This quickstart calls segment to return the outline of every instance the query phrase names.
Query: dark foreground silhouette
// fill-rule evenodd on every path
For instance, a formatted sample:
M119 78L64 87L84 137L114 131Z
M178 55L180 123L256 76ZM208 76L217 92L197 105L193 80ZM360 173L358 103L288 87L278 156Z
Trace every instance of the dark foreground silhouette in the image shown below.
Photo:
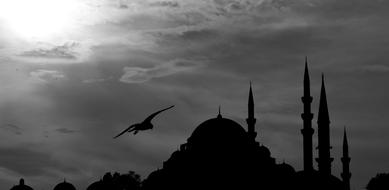
M303 171L297 171L290 165L284 162L277 162L267 147L256 140L257 133L255 125L256 121L254 107L254 96L250 85L248 104L247 130L235 121L224 117L219 113L216 117L202 122L193 132L186 142L180 146L179 150L173 152L169 159L163 163L162 168L155 170L141 183L139 176L134 173L124 175L107 173L101 180L91 184L87 190L118 190L141 189L145 190L174 189L184 190L189 189L236 189L243 190L247 189L278 190L294 189L307 190L350 190L350 182L351 174L349 166L351 159L349 155L346 130L344 130L343 143L343 156L337 160L342 162L343 169L341 174L337 174L340 178L336 177L331 171L331 165L334 160L331 156L330 121L324 82L324 76L322 76L322 82L317 120L317 129L318 155L316 159L317 169L313 165L313 135L315 131L312 124L314 116L311 112L312 97L310 91L310 80L306 61L304 79L304 88L302 100L303 106L303 112L301 116L303 123L301 132L303 137L303 159L304 167ZM127 132L149 129L152 128L151 120L159 113L173 107L171 106L155 113L145 119L142 123L131 126L115 137L117 137ZM369 185L370 190L375 190L373 185Z
M298 171L285 162L277 162L268 148L256 140L257 133L255 129L256 118L254 108L254 98L250 85L248 104L247 131L238 123L219 114L216 118L209 119L199 125L185 143L181 145L179 150L175 151L168 160L163 163L163 167L153 172L143 181L142 189L146 190L163 189L262 189L266 190L291 189L314 190L350 190L350 174L349 168L350 158L348 154L348 144L345 131L344 136L343 156L342 161L343 167L342 180L331 174L331 163L333 159L330 154L330 121L323 75L317 120L318 128L318 156L316 160L318 164L317 171L313 165L313 150L312 137L314 133L312 126L313 115L311 109L312 98L310 94L310 85L308 67L306 61L304 79L304 90L302 99L304 110L302 115L303 123L302 133L304 140L303 144L304 156L304 170Z
M103 179L100 180L91 184L87 189L88 190L139 190L141 186L141 182L140 177L139 175L132 171L131 171L127 174L120 174L116 172L113 176L109 172L104 175Z
M24 179L20 179L19 184L12 187L11 190L33 190L30 186L26 185Z
M153 128L153 124L151 123L152 119L162 112L172 108L174 107L174 105L169 107L158 111L154 113L147 117L144 121L140 123L134 124L130 126L126 129L116 136L113 138L117 138L127 132L129 133L134 132L134 135L138 133L140 131L148 130Z
M370 180L366 188L368 190L388 190L389 188L389 173L380 173L378 174Z

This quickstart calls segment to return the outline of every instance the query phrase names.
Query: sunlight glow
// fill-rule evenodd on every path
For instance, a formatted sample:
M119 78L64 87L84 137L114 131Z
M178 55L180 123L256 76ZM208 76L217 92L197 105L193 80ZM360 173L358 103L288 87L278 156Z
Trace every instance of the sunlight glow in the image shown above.
M3 23L17 35L24 38L49 38L55 35L59 35L71 27L75 19L75 14L77 6L75 0L0 0L0 18Z

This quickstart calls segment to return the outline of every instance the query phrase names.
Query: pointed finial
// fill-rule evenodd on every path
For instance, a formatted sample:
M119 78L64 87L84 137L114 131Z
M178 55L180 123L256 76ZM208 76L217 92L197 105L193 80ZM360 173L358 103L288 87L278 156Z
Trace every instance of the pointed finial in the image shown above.
M347 139L346 126L344 126L344 131L343 142L346 146L348 144Z
M309 75L308 72L308 59L306 55L305 60L305 75Z
M346 131L346 127L344 127L344 131L343 142L343 157L348 157L349 152L348 143Z
M322 78L321 82L322 80L322 87L321 85L322 89L325 88L324 79L325 81L324 77L324 73L321 74L321 80Z
M252 82L250 81L249 95L248 104L248 117L250 118L254 118L254 99L252 89Z
M323 89L325 94L325 84L324 80L325 82L324 74L323 72L321 76L322 80L322 87L321 85L322 91Z
M253 98L252 85L252 81L250 81L249 95L249 105L251 100L252 105L253 103Z
M308 68L308 57L305 57L305 74L304 72L305 76L305 77L309 77Z
M250 97L248 98L252 98L253 97L252 88L252 81L250 80L249 86L250 84L249 89L249 95Z
M22 187L25 183L23 178L21 178L19 182L19 183Z
M221 113L221 106L219 104L218 114L217 118L222 118Z
M307 58L306 56L305 64L304 79L304 96L309 97L310 97L310 80L308 68Z
M252 82L250 81L249 96L249 104L254 104L253 96L252 87Z

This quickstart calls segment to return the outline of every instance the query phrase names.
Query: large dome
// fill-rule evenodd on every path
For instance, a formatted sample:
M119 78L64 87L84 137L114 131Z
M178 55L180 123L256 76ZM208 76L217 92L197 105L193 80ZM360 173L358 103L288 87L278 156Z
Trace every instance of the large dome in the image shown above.
M76 188L71 184L65 181L61 183L59 183L59 184L55 186L54 190L76 190Z
M194 131L188 140L188 145L192 147L195 146L199 146L203 147L203 145L208 147L212 147L212 145L229 145L233 144L236 145L240 145L244 144L248 142L247 134L243 127L234 121L226 118L224 118L219 115L217 118L210 119L200 124Z

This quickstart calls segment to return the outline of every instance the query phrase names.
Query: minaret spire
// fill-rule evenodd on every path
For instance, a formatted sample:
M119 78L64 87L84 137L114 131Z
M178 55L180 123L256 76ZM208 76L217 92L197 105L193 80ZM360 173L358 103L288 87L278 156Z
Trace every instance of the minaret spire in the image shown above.
M313 99L311 95L310 94L310 81L308 67L307 58L306 56L305 62L304 83L303 97L301 99L304 105L304 112L300 115L303 120L303 128L301 132L303 136L303 149L304 167L304 171L307 172L312 172L313 170L313 161L312 140L312 136L314 132L314 130L312 127L312 123L313 115L311 112L311 104Z
M318 118L318 122L327 123L329 124L330 122L329 118L329 114L327 102L325 86L324 81L324 74L322 74L322 80L321 91L320 100L319 109Z
M308 66L307 56L305 60L305 65L304 80L304 96L309 97L310 97L310 80Z
M252 140L254 142L257 135L257 133L255 131L255 126L256 120L254 114L254 100L253 96L251 80L250 83L249 95L248 104L248 119L247 117L246 121L248 125L248 135L251 141Z
M344 188L344 190L350 190L350 181L351 175L350 171L349 166L351 159L349 156L348 143L347 139L346 128L344 128L343 145L343 155L341 159L343 167L343 172L342 170L341 176L343 180Z
M321 174L324 176L330 176L331 174L331 163L333 160L330 155L330 149L332 148L330 145L330 124L328 108L326 96L326 94L324 82L324 76L322 73L322 82L320 100L318 116L318 121L317 119L318 127L318 141L319 157L315 160L318 162L319 172Z

